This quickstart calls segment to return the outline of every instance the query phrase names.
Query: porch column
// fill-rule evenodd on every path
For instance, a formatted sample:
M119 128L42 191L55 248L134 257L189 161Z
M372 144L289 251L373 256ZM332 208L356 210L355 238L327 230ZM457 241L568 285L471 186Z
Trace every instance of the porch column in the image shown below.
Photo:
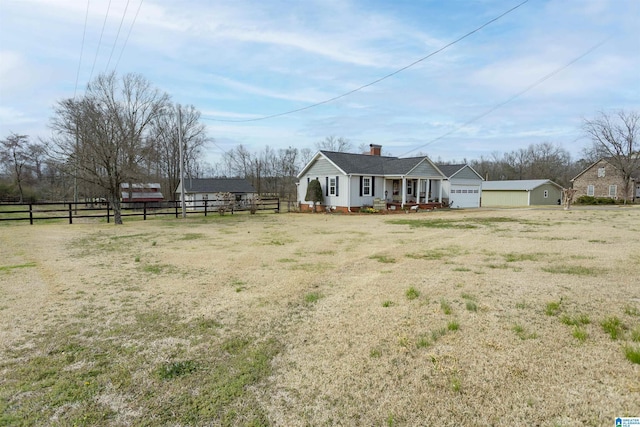
M401 204L401 208L404 208L404 206L406 202L406 177L403 176L402 179L402 193Z
M347 211L351 213L351 175L348 175L347 178Z
M388 201L387 200L387 188L386 183L387 185L387 181L386 177L383 177L383 192L385 204L385 206Z
M427 179L426 186L426 190L425 195L427 203L429 200L429 194L431 190L430 186L431 180L429 179Z
M421 188L420 183L421 185L421 179L419 178L418 177L416 185L417 201L418 205L420 202L420 198Z
M442 203L442 199L443 185L442 186L443 179L439 180L439 198L438 202L441 203Z

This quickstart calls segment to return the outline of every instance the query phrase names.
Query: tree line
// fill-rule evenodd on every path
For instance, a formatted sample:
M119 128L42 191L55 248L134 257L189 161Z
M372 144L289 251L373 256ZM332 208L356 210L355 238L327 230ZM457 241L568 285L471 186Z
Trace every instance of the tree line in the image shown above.
M241 144L224 153L221 163L212 166L204 161L204 148L214 140L208 136L199 111L192 105L185 106L172 102L170 96L156 88L141 75L108 73L98 76L88 84L84 95L59 101L55 104L50 124L52 135L49 139L33 141L26 135L12 133L0 141L0 199L20 201L31 200L75 200L103 198L110 203L116 216L116 223L120 223L121 184L159 182L166 199L173 199L180 179L181 156L185 178L222 177L240 177L249 180L260 194L269 194L296 200L296 176L317 150L366 153L369 147L364 144L357 146L344 137L330 136L316 143L314 149L291 147L276 150L268 146L255 153ZM487 157L461 161L472 166L483 178L491 180L522 179L549 179L565 187L570 187L570 180L601 156L611 159L629 184L640 169L638 138L639 113L620 111L614 114L601 112L595 118L584 121L584 133L592 143L579 160L572 160L568 150L549 142L543 142L506 153L493 153ZM438 158L435 163L461 163L444 161Z

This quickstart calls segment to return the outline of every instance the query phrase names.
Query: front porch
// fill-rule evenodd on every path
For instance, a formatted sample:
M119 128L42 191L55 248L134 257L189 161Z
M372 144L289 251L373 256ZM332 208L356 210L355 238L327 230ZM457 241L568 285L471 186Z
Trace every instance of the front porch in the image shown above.
M443 208L444 204L441 202L424 202L420 203L414 202L408 202L404 203L391 201L386 203L386 207L388 211L417 210L431 210Z
M418 206L418 209L430 209L442 207L443 203L442 192L442 178L424 177L392 177L384 179L384 187L385 201L387 204L387 209L404 209Z

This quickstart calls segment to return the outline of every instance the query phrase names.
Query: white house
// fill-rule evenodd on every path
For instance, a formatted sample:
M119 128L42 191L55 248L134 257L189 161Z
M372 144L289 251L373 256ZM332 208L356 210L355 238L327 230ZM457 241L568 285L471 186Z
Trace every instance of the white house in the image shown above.
M443 183L443 197L451 208L476 208L480 207L482 194L482 185L483 179L471 166L464 164L458 164L450 165L438 164L437 166L447 178Z
M432 161L426 157L400 158L381 155L381 146L370 144L370 154L357 154L322 150L315 154L298 175L298 201L302 210L311 210L312 203L305 200L308 184L311 180L318 179L323 190L325 206L333 210L349 212L357 211L364 206L373 206L381 201L392 208L402 208L408 205L412 206L425 205L431 202L441 203L443 198L443 181L447 178Z
M204 202L207 201L207 206L220 206L228 203L230 196L236 203L241 204L249 203L256 195L256 190L247 180L239 178L211 178L203 179L187 178L185 181L185 205L187 209L194 210L204 210ZM182 185L181 181L176 190L176 199L181 201Z

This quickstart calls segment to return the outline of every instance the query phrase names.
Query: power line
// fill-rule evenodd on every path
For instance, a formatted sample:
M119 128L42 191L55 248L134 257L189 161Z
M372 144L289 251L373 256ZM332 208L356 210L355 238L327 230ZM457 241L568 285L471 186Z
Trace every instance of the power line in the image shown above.
M450 131L423 144L403 154L399 157L405 156L419 149L423 148L436 142L456 132L474 122L483 118L529 91L539 85L553 77L564 70L591 53L611 39L611 37L609 37L590 48L586 51L561 67L544 76L528 86L523 90L510 97L506 100L494 106L480 115L476 116Z
M114 51L117 43L122 26L123 23L127 12L130 1L131 0L127 0L127 4L126 2L125 8L120 24L111 50L107 64L105 68L105 72L107 71Z
M300 108L284 112L256 118L235 120L231 119L219 119L203 117L204 120L224 122L233 122L238 123L260 121L291 114L320 106L348 96L363 89L374 85L414 66L439 53L470 36L519 8L530 0L525 0L519 4L471 31L431 53L395 71L364 85L342 94L323 101Z
M110 8L111 2L111 0L109 0L109 1L102 28L99 40L98 46L96 50L96 55L95 55L92 67L88 81L90 82L91 80L92 75L95 68L96 61L98 56L104 31Z
M82 61L86 31L89 11L90 1L91 0L87 0L87 7L85 15L85 19L81 47L80 56L78 66L75 83L74 89L74 93L73 97L75 100L78 85L79 77Z
M132 31L133 27L134 26L141 8L142 4L144 0L141 0L131 25L128 32L127 36L120 52L120 54L116 63L113 70L117 69L117 68L122 57L123 53L128 41Z

